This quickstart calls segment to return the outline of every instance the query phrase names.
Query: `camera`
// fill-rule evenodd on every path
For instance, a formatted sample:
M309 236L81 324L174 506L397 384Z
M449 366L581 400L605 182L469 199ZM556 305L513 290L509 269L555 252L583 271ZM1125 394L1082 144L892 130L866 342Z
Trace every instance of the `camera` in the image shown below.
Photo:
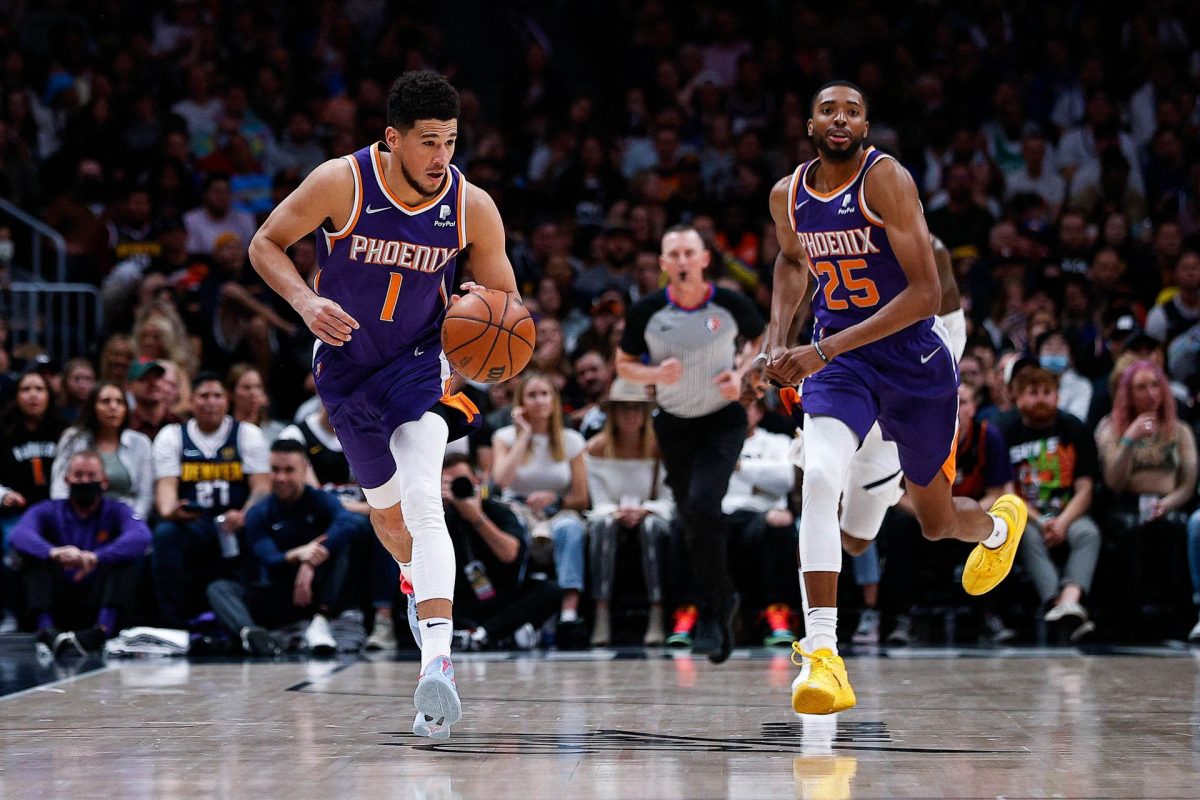
M450 491L452 496L458 499L465 499L474 496L475 492L475 487L472 481L467 476L460 476L453 479L450 483Z

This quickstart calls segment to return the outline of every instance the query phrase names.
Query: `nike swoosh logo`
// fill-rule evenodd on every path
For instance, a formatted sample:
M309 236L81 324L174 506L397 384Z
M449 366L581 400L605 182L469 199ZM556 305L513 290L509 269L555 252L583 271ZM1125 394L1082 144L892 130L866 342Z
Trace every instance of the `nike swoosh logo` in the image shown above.
M388 206L377 208L372 208L369 203L365 210L365 214L373 214L388 210L389 210L390 206Z
M922 364L926 363L943 348L940 346L927 355L920 358Z
M414 351L414 357L419 357L424 352L425 352L423 349L419 348L415 348Z
M806 199L802 202L796 205L796 210L798 210L811 201Z
M426 623L426 628L430 628L438 626L444 626L448 624L447 622L438 622L434 623Z

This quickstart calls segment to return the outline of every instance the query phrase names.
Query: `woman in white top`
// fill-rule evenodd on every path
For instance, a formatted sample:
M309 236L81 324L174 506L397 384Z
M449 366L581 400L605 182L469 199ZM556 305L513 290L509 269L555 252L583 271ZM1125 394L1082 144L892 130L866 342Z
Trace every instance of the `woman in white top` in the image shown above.
M596 615L592 638L592 646L607 645L611 639L609 608L615 576L618 540L621 530L636 531L641 545L643 574L650 604L648 624L643 640L645 645L660 645L664 640L660 555L669 535L669 520L674 508L664 483L665 472L661 464L650 415L653 403L644 387L617 377L601 404L607 416L603 430L588 441L585 458L593 509L589 517L592 582L596 605Z
M59 442L55 459L51 468L51 497L57 499L68 498L69 488L65 480L69 462L75 453L90 449L100 454L108 480L107 496L120 500L130 506L144 519L149 515L154 497L154 478L151 440L145 435L128 428L129 411L124 391L114 383L105 381L100 383L92 390L76 424L66 429Z
M547 534L553 539L557 581L564 591L559 625L577 626L579 597L584 585L586 528L578 512L588 507L588 487L584 457L585 441L578 432L564 427L561 399L550 377L540 372L528 372L522 379L514 399L513 424L500 429L493 436L494 461L493 480L502 489L502 497L526 523L535 537Z

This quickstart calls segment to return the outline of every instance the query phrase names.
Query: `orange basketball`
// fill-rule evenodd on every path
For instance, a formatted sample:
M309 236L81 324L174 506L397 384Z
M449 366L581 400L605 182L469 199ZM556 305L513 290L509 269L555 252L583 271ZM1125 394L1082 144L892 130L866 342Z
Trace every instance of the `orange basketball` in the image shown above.
M476 382L499 383L513 377L523 370L531 358L535 342L535 325L527 310L503 291L489 289L479 293L472 292L465 295L448 310L442 329L442 347L452 367L467 378Z

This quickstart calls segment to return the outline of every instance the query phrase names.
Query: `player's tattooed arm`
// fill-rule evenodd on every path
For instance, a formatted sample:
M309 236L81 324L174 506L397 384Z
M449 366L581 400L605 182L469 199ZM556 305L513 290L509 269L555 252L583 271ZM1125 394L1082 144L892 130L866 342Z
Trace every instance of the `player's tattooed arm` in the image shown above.
M503 223L494 200L483 190L469 183L468 187L466 215L470 268L473 280L462 283L462 288L468 291L474 291L484 288L503 291L509 294L516 302L521 302L513 268L505 250L505 233Z
M313 334L328 345L339 346L350 340L352 331L358 328L358 322L333 301L319 296L307 284L286 252L288 247L320 227L329 219L335 230L343 228L355 212L354 179L349 162L339 158L324 163L307 176L303 182L277 206L252 239L249 249L250 260L255 269L271 287L293 307Z

